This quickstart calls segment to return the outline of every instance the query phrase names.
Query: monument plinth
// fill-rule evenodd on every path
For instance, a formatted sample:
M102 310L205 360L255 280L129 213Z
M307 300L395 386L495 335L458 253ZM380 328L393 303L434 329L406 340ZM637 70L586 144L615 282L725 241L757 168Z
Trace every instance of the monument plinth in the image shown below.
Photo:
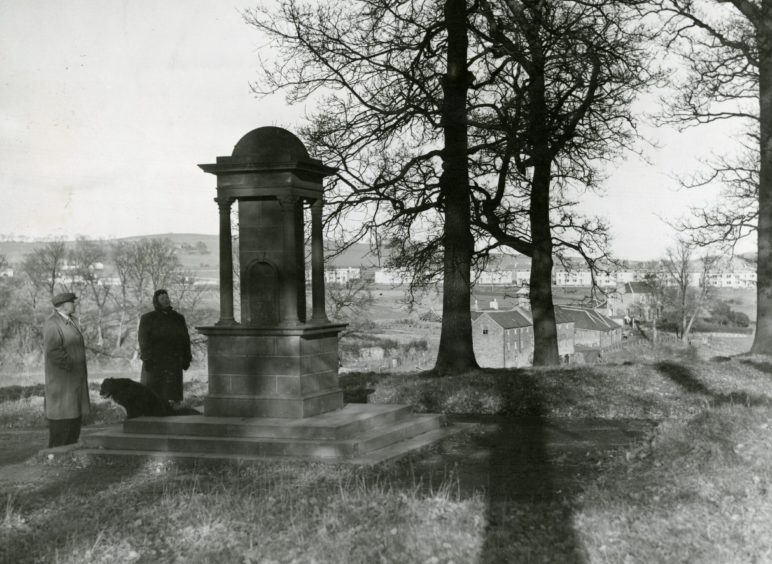
M412 414L408 405L343 404L343 394L338 385L338 338L345 325L330 323L325 314L322 232L323 178L335 170L310 157L301 141L287 130L265 126L247 133L236 145L230 157L217 157L216 164L198 165L217 177L217 202L220 215L220 317L216 325L197 328L207 339L209 389L202 415L126 419L121 427L90 433L78 455L134 456L209 459L256 459L280 457L372 464L397 457L443 438L461 427L444 427L442 415ZM240 317L234 317L234 284L231 209L236 202L239 210ZM305 286L305 206L310 206L312 310L308 317Z
M216 164L198 165L205 171L217 176L217 198L220 214L220 320L213 326L197 328L208 337L209 393L205 401L205 416L303 418L339 409L343 406L342 392L338 386L338 335L346 325L330 323L325 314L322 226L323 178L335 170L310 157L303 143L289 131L275 127L262 127L249 132L236 145L231 156L216 158ZM231 209L234 202L238 205L239 276L240 282L240 323L234 319ZM306 205L311 210L311 259L312 313L309 317L306 309L304 222Z

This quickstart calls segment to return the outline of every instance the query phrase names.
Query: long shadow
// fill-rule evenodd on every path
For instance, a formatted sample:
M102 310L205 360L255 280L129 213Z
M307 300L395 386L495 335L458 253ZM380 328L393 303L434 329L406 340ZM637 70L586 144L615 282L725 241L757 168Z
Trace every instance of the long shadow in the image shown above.
M23 462L34 455L47 444L48 436L48 429L36 428L35 429L11 430L5 431L0 429L0 440L4 448L0 449L0 469L4 466Z
M752 367L759 371L763 372L767 374L772 374L772 363L764 361L758 361L747 359L740 360L742 363Z
M36 466L51 470L39 472L43 477L39 483L28 483L0 499L9 505L14 513L24 516L30 525L6 532L0 545L0 562L40 562L44 553L53 554L76 538L95 540L104 526L98 520L99 506L95 512L94 506L99 498L108 500L104 507L125 507L128 513L140 502L151 503L160 491L159 485L164 479L163 475L151 476L137 488L132 479L147 471L148 464L155 465L156 461L143 457L122 459L99 457L84 460L61 457L50 463L43 455L33 456L47 444L48 432L45 428L21 433L32 440L28 446L22 446L18 451L0 456L0 466L25 462L34 476ZM88 424L83 427L81 438L97 429ZM79 529L86 522L88 527ZM131 488L129 495L125 488Z
M573 499L578 490L575 483L571 483L575 475L566 481L566 468L559 469L555 459L562 454L550 451L549 444L557 429L547 420L533 375L523 372L515 376L524 380L522 389L533 390L525 399L525 417L498 417L491 432L478 438L477 445L488 450L487 524L481 559L483 563L496 562L545 561L581 564L587 560L572 525ZM506 397L508 390L504 388L502 379L498 379L501 394Z
M145 461L131 461L118 464L96 464L81 468L70 468L57 473L65 478L54 477L40 486L24 490L11 497L13 511L26 516L31 526L20 528L4 535L4 542L0 548L0 562L13 562L17 563L41 561L41 549L53 554L75 537L95 539L100 529L99 520L94 520L92 528L80 529L84 522L83 516L92 513L90 506L98 496L113 490L111 496L127 496L118 486L142 470ZM56 502L57 498L67 498L68 503ZM132 489L132 497L137 494Z
M654 365L659 372L680 386L686 391L692 394L704 396L709 405L716 407L729 404L734 405L744 405L749 407L760 406L772 406L772 398L740 391L727 393L722 393L712 390L701 381L691 368L674 362L664 361Z
M410 470L413 480L436 485L450 479L462 497L483 493L486 504L486 523L482 548L477 562L483 564L501 562L557 562L569 564L584 564L588 559L573 527L572 516L575 497L588 477L589 467L586 442L579 450L573 444L581 441L580 433L573 436L572 425L547 419L535 377L526 372L508 370L495 379L500 393L511 405L502 411L512 415L494 416L452 416L450 421L475 424L470 430L449 437L428 451L412 458Z

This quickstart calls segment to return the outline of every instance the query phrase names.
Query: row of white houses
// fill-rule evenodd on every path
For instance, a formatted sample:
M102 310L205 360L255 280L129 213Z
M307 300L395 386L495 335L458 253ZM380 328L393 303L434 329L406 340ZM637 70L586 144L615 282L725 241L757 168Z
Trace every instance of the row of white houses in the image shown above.
M752 288L756 286L757 276L755 266L744 261L733 261L721 269L707 274L707 284L714 287L737 288ZM472 274L472 279L476 285L514 286L528 286L530 279L530 269L515 269L513 270L487 270ZM626 283L643 281L650 270L635 269L596 273L595 280L598 286L612 288ZM559 287L588 287L592 285L592 276L589 269L578 268L569 270L556 267L553 271L553 285ZM374 284L397 286L409 283L412 275L408 270L382 268L374 270ZM351 267L343 268L327 268L325 274L325 281L329 283L346 283L351 280L358 279L364 275L363 269ZM691 286L699 286L702 272L689 272ZM665 280L665 284L674 283L666 274L659 272L658 276Z
M708 274L707 279L708 286L728 288L756 288L757 276L755 265L742 260L733 260L724 267ZM510 270L486 270L471 274L472 279L476 285L509 286L528 286L530 279L530 268L517 268ZM553 269L553 285L559 287L588 287L592 285L592 276L590 270L586 268L567 269L559 267ZM599 286L609 288L632 282L641 282L650 270L636 269L597 273L594 278ZM409 284L412 274L406 269L396 269L380 268L375 270L373 280L375 284L394 286ZM366 269L355 267L328 267L325 271L325 282L343 284L362 278ZM699 286L702 274L698 272L690 272L690 285ZM8 268L0 271L0 277L12 278L15 274L13 269ZM72 267L64 266L61 274L65 276ZM105 266L98 262L94 270L102 271ZM119 283L118 281L105 277L105 283ZM660 272L660 277L664 279L666 284L668 277ZM310 278L310 269L305 275ZM216 284L216 278L210 281Z

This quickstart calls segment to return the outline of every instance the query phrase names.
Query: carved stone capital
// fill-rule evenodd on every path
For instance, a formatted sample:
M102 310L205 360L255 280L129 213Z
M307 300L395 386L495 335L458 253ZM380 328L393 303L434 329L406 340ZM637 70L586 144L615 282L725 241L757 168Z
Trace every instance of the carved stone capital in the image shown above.
M221 213L229 213L234 199L232 198L217 197L213 199L215 203L216 202Z

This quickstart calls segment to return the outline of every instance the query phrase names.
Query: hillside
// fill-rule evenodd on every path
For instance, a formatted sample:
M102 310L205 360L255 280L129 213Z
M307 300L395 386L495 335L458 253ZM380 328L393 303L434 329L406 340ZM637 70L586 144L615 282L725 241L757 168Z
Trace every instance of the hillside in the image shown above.
M132 241L155 238L162 238L171 240L178 250L178 255L184 268L193 272L200 278L216 278L219 266L219 244L217 235L185 233L163 233L158 234L103 240L108 244L119 240ZM327 266L344 267L377 267L378 259L370 250L369 246L365 244L355 244L338 255L332 256L327 262ZM0 241L0 255L4 255L12 266L18 268L26 255L45 245L48 241ZM202 242L207 252L198 252L197 246L201 247ZM332 254L332 244L326 245L328 254ZM74 246L74 241L64 241L69 248ZM382 262L386 259L384 255Z
M201 278L216 278L219 264L219 250L218 235L212 234L182 233L163 233L157 234L103 240L107 243L119 240L129 241L156 238L170 239L179 250L178 255L185 269L192 271ZM353 267L375 268L386 263L390 253L390 249L383 249L380 259L369 245L364 243L354 244L339 254L334 254L334 244L328 241L325 246L327 266L340 268ZM46 244L46 241L0 241L0 255L4 255L12 266L18 267L25 255ZM498 269L514 270L530 270L530 258L522 255L498 254L491 258L487 269L493 269L494 263ZM755 254L737 255L737 262L752 263L755 259ZM643 261L627 260L628 267L634 268L644 265ZM207 252L203 253L197 252L197 246L205 246ZM73 246L75 241L64 241L69 246Z

